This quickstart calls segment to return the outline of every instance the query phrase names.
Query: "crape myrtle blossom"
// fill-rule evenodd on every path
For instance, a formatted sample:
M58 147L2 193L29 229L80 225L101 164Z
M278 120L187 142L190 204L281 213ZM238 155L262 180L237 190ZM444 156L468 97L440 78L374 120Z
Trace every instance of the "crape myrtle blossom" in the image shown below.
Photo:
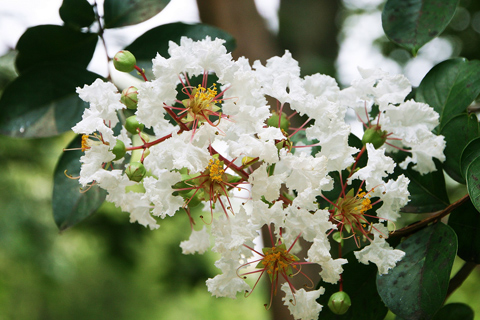
M160 218L188 219L191 226L180 245L184 254L203 253L210 249L221 256L215 264L220 273L205 282L213 296L236 298L237 293L252 294L260 278L267 277L270 282L270 305L275 294L285 294L284 303L296 319L317 319L322 306L315 301L325 291L310 279L307 271L312 263L321 266L321 281L342 286L343 265L349 262L340 254L344 241L353 241L360 249L355 255L361 263L376 263L380 274L386 274L405 254L389 246L385 241L389 234L386 224L400 218L400 209L408 203L408 179L402 174L390 177L397 163L388 154L399 149L409 154L399 166L404 170L411 162L415 170L424 173L434 170L433 157L443 161L444 139L430 132L438 123L438 115L428 105L404 100L411 88L405 77L389 75L381 70L361 70L362 79L355 81L350 88L340 90L334 78L319 74L301 77L298 63L287 50L283 56L270 58L265 65L256 60L252 67L246 58L234 59L224 46L225 40L208 38L196 41L183 37L179 43L169 42L169 57L156 56L153 60L154 78L138 86L138 105L128 108L136 111L118 131L113 129L123 117L124 106L114 85L99 80L76 91L90 106L73 130L83 136L79 184L84 187L97 185L107 191L107 200L131 215L129 220L153 229L159 228ZM344 119L348 108L354 109L370 135L365 134L362 145L350 146L351 127ZM270 231L270 243L256 248L254 241L264 228ZM306 277L307 288L295 288L290 280L293 276ZM307 242L307 257L298 256L300 237ZM339 246L338 254L331 254L331 242ZM246 282L246 278L253 278L253 287Z

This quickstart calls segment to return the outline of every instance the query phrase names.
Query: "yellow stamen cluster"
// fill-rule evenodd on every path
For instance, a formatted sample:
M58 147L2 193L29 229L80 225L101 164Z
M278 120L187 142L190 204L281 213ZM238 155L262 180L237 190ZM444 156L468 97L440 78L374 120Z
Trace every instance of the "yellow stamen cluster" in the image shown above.
M210 180L218 182L222 182L223 180L222 175L223 177L224 172L223 165L220 160L216 159L217 160L211 159L210 158L209 164L207 169L209 170Z
M353 207L355 208L353 209L360 212L360 214L364 214L364 213L372 208L370 197L370 194L368 194L365 192L361 192L355 197L357 201L361 200L361 202L360 206Z
M211 88L205 88L200 85L194 89L194 93L190 106L193 112L193 113L197 114L206 109L209 109L210 104L215 101L214 99L217 95L217 91L216 84L213 84ZM223 101L219 100L215 102L221 103Z
M279 273L291 275L292 273L291 267L297 267L291 264L296 261L296 257L288 252L284 246L276 246L278 247L269 248L266 250L264 250L265 255L261 262L267 273L271 276Z
M82 135L81 147L81 151L84 152L86 151L84 150L90 149L89 142L89 136L87 135Z

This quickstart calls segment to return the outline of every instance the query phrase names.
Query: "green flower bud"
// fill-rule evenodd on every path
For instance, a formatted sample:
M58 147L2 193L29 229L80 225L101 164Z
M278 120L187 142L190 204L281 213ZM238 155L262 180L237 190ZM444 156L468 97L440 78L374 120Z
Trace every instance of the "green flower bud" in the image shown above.
M351 305L351 301L349 295L343 291L333 293L329 300L328 305L328 306L333 313L337 315L342 315L346 313Z
M377 149L382 146L385 142L387 138L387 133L386 131L382 131L380 126L376 125L367 129L364 133L362 140L363 145L370 143Z
M126 120L125 127L128 132L132 134L137 134L138 131L137 130L138 128L141 132L143 130L144 126L145 125L139 122L138 123L137 117L135 114L134 116L128 117Z
M116 144L112 150L112 151L116 157L115 157L114 161L118 160L124 157L125 153L126 153L126 149L125 145L121 140L117 139Z
M138 102L137 93L137 88L133 86L130 86L122 91L121 98L121 102L129 109L136 110L137 108Z
M290 128L290 123L285 113L282 112L280 122L280 130L281 128L284 132L288 132L289 126ZM267 125L273 127L279 127L279 115L275 112L274 111L272 115L267 121Z
M124 72L129 72L133 71L136 64L136 59L134 55L130 52L126 50L122 50L122 51L117 52L113 59L114 67L118 70Z
M126 168L125 172L128 177L131 181L139 182L143 179L146 174L146 170L143 164L139 162L133 162L129 164L130 165Z

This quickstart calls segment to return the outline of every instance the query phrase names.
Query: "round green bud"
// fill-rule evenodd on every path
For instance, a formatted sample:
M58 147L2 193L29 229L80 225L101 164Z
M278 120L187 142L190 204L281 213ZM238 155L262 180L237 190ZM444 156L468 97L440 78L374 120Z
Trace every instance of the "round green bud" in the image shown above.
M333 293L329 300L328 305L329 309L335 314L338 315L342 315L346 313L351 305L351 301L349 295L343 291Z
M122 91L121 98L121 102L129 109L136 110L137 108L138 102L137 93L138 95L137 88L133 86L130 86Z
M284 132L288 132L289 126L290 128L290 123L285 113L282 112L280 122L280 130L281 128ZM274 111L272 115L267 121L267 125L273 127L279 127L279 115L275 112Z
M128 165L128 166L125 171L126 174L131 181L139 182L143 179L146 174L146 170L143 164L139 162L133 162Z
M117 52L113 59L114 67L119 71L125 72L129 72L133 71L136 64L136 59L134 55L130 52L126 50L122 50L122 51Z
M126 153L126 149L125 145L121 140L117 139L116 144L112 150L112 151L116 157L115 157L114 161L118 160L124 157L125 153Z
M365 145L368 143L372 143L375 148L376 149L380 148L385 142L387 137L387 133L386 131L382 131L380 126L376 125L367 129L364 133L362 140L363 145Z
M125 127L128 132L132 134L136 134L138 133L137 129L139 129L141 131L143 130L144 126L145 125L139 122L138 123L137 116L135 115L132 116L127 118L126 120Z

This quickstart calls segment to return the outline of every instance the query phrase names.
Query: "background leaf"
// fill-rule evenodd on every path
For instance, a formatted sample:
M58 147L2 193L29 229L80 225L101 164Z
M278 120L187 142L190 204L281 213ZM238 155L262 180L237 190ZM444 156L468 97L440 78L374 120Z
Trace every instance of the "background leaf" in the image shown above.
M160 12L171 0L105 0L104 5L104 14L105 28L114 28L132 25L148 20Z
M410 50L414 56L423 45L439 35L446 27L454 15L459 0L389 0L386 3L382 13L382 25L386 35L390 40L408 50Z
M480 61L475 60L469 61L463 58L457 58L444 61L431 69L421 82L416 92L416 101L424 102L433 107L435 111L439 113L440 117L440 129L452 118L456 115L465 112L466 109L480 93Z
M457 249L457 239L454 231L446 225L440 222L424 228L403 241L397 248L407 253L404 257L387 275L377 275L377 288L382 299L390 310L400 317L406 320L425 319L432 319L435 313L440 309L444 302L448 287L450 275Z
M0 133L9 135L13 137L21 137L28 138L53 136L69 130L80 120L84 110L89 105L79 98L75 91L78 86L82 87L86 84L90 84L101 76L91 72L65 64L43 65L33 68L21 75L7 86L0 100L0 107L2 114L0 121Z
M64 0L59 10L60 17L64 21L67 26L77 29L90 26L95 20L95 13L91 4L86 0Z
M27 29L18 42L16 46L18 53L16 60L16 68L21 75L28 69L41 63L52 63L67 62L71 65L86 68L93 56L98 38L97 34L87 33L83 33L64 26L52 25L41 25ZM54 73L58 70L52 69L49 73Z
M80 158L84 153L80 150L73 150L64 152L56 166L54 174L54 183L52 204L54 220L60 230L62 231L78 223L86 218L96 211L104 201L106 196L106 191L96 186L91 187L87 192L81 192L80 185L77 179L69 179L64 173L66 169L68 174L74 177L79 176L81 167ZM69 144L68 149L81 147L81 136L78 136Z
M474 313L472 309L468 305L461 303L450 303L441 308L439 312L435 315L434 320L474 320Z
M479 136L479 127L476 115L463 113L452 118L445 124L440 133L445 136L446 146L444 152L446 159L443 165L445 170L449 175L451 177L458 182L465 183L465 179L463 177L460 166L461 155L468 142Z
M376 266L372 264L366 265L359 263L352 252L343 257L348 259L348 264L343 265L344 271L342 275L344 285L343 289L351 298L352 304L347 313L341 316L333 314L327 305L329 299L332 294L339 291L339 284L320 283L325 288L325 292L317 301L324 306L320 314L319 319L326 320L330 319L357 320L383 320L388 311L377 292L375 278L378 271Z
M235 39L228 33L220 29L210 26L202 24L186 24L178 22L164 25L154 28L146 32L129 45L125 49L133 53L137 60L137 65L147 70L151 70L152 66L152 60L158 53L164 57L169 57L168 51L169 41L172 41L178 44L182 36L190 38L195 41L204 39L206 36L210 36L212 39L219 38L226 40L224 44L229 52L233 51L236 46Z
M476 157L470 164L467 169L466 173L466 177L467 187L468 193L473 204L478 211L480 211L480 157Z
M457 234L459 246L458 251L458 256L468 262L475 262L476 264L480 264L480 214L473 205L471 201L467 201L451 213L449 218L448 223Z
M480 137L477 138L472 140L465 146L465 147L462 152L460 159L460 168L462 176L465 177L467 168L474 159L480 156Z

